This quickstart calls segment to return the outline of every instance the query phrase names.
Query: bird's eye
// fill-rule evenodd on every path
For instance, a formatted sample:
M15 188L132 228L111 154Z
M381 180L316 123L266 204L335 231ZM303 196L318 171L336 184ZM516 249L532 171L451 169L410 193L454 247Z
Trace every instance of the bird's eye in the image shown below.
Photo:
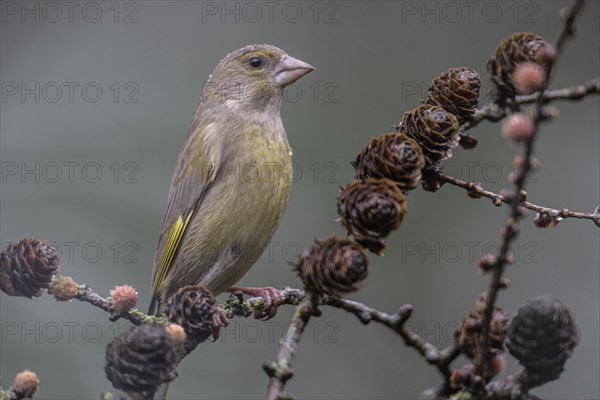
M260 67L262 63L262 59L258 57L254 57L249 60L249 64L254 68L256 68Z

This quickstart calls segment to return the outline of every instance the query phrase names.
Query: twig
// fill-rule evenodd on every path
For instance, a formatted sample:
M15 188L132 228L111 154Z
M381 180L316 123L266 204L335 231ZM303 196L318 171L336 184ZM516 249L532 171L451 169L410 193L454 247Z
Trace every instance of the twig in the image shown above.
M507 376L501 379L489 383L483 387L481 393L477 398L481 400L531 400L538 398L527 394L530 388L539 386L540 382L535 376L531 376L525 369L518 372ZM448 400L456 398L461 400L460 392L454 396L442 385L428 389L422 393L420 398L425 399ZM465 393L467 395L463 398L473 398Z
M111 314L110 320L114 321L121 318L129 321L136 326L149 323L155 323L166 326L170 323L165 316L159 317L145 314L137 309L133 309L129 311L116 315L111 312L109 300L95 292L89 285L84 284L79 286L75 299L88 303L102 310ZM228 318L239 317L247 317L251 316L254 310L263 310L265 303L263 297L252 297L245 300L232 295L221 307L225 312ZM297 305L304 296L304 292L300 290L287 287L280 290L284 297L283 304ZM196 341L193 337L188 337L184 346L184 350L180 356L179 362L195 349L200 342Z
M412 347L423 356L428 363L436 366L439 371L448 383L451 373L448 365L458 356L460 352L456 347L452 345L441 351L435 346L425 340L415 333L408 330L404 325L411 315L413 310L413 306L408 304L402 306L393 314L388 314L367 306L361 303L350 300L331 297L324 298L324 304L345 310L354 314L365 324L367 324L372 321L378 322L388 327L400 335L407 346Z
M484 197L492 200L494 205L498 206L511 203L511 197L492 192L483 188L479 182L468 182L445 174L441 172L436 172L437 177L442 181L466 190L472 198ZM534 211L547 214L565 219L567 218L588 219L600 226L600 213L596 211L589 213L571 211L565 208L560 210L548 207L541 206L524 200L526 193L521 193L519 197L519 206Z
M115 320L121 318L125 319L136 325L141 325L147 323L158 323L164 325L169 324L165 317L158 317L146 314L136 309L131 310L118 315L112 315L110 308L110 301L97 293L87 284L79 285L78 292L75 298L80 301L86 302L111 314L111 320ZM247 317L251 316L254 310L263 310L265 303L263 297L252 297L245 300L236 296L232 295L221 307L226 314L228 318L239 317ZM281 289L281 293L284 297L283 304L298 305L300 300L304 297L304 291L288 287Z
M297 307L295 313L284 337L279 340L279 350L276 362L265 362L262 367L269 377L267 393L267 400L273 400L291 398L285 391L285 383L294 375L291 366L293 358L297 350L299 341L312 315L317 312L316 305L311 294L307 293Z
M125 312L118 315L114 315L111 313L109 300L94 292L89 285L85 284L79 286L77 296L74 298L80 301L89 303L111 314L111 320L114 321L120 318L126 319L135 325L141 325L147 323L158 323L165 325L169 322L163 317L157 317L148 315L136 309Z
M440 350L422 338L417 334L406 329L404 325L412 313L412 305L403 305L395 314L389 314L355 301L327 296L323 299L323 304L342 309L354 314L365 324L374 321L385 325L400 335L407 346L415 348L425 359L430 364L436 366L445 379L449 379L450 374L449 365L461 352L454 346ZM297 343L310 317L302 313L308 310L307 306L313 309L312 301L302 290L286 287L280 290L283 297L283 304L297 305L297 311L286 335L280 341L281 348L278 357L278 363L268 363L262 367L271 371L272 366L277 376L271 379L280 380L285 377L290 378L286 374L287 370L280 365L289 365L297 347ZM245 299L233 294L221 307L229 318L251 316L255 310L262 310L264 306L264 297L252 297ZM105 311L110 313L109 300L94 292L89 285L80 285L76 299L93 305ZM140 325L146 323L159 323L165 325L169 322L163 317L149 316L135 309L113 317L126 319L135 325ZM199 343L187 340L179 361L192 352Z
M539 125L542 119L542 108L544 104L544 97L540 94L535 104L533 121L534 125L534 131L532 136L525 144L522 168L517 175L515 181L515 191L516 195L512 196L510 214L502 231L502 244L487 292L487 298L482 320L480 339L478 343L478 352L475 361L475 371L477 376L483 376L485 362L489 346L489 331L492 314L501 284L501 279L509 258L509 250L513 239L517 236L519 220L522 216L519 210L520 203L518 194L524 189L527 175L530 170L534 144ZM555 42L556 57L558 57L567 38L573 34L575 18L584 6L584 0L576 0L570 10L562 30ZM544 92L550 80L550 74L547 70L543 88L540 93Z
M573 86L567 88L544 91L543 100L545 104L546 104L554 100L579 100L590 94L596 94L600 92L600 77L595 78L587 81L582 84ZM515 102L518 104L524 104L535 103L539 96L539 92L534 94L516 96Z
M600 93L600 77L596 77L581 84L572 86L567 88L551 90L547 90L543 92L542 101L546 104L552 101L559 100L579 100L590 94L596 94ZM474 127L483 121L488 120L494 122L498 122L507 115L506 110L499 105L494 101L484 106L478 110L471 121L464 123L461 127L461 131L466 131ZM537 92L527 95L517 95L513 102L518 105L523 104L529 104L537 102L541 92Z
M244 300L243 296L239 296L234 292L226 302L220 306L228 318L239 317L249 317L253 314L255 310L263 310L265 305L263 297L251 297ZM280 290L280 293L283 297L282 304L294 305L298 305L301 299L304 297L305 293L301 290L288 287L285 287Z

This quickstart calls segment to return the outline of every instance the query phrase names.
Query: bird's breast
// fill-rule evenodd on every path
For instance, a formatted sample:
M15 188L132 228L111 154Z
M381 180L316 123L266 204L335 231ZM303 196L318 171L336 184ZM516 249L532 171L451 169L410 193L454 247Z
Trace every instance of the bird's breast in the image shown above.
M241 134L228 136L224 145L221 160L216 169L216 174L203 202L189 229L188 241L183 245L195 250L187 252L183 263L194 267L188 269L190 281L202 283L215 293L219 293L239 280L261 255L271 239L284 213L292 186L291 152L282 125L280 132L266 132L245 126ZM205 250L207 246L211 247L210 251Z
M221 192L222 212L228 213L228 220L231 225L231 234L241 241L250 241L249 245L262 249L271 238L274 233L285 210L291 189L292 177L291 151L286 140L280 140L278 135L251 134L235 139L241 142L226 148L237 149L224 157L216 184L222 188ZM282 132L284 138L286 133Z

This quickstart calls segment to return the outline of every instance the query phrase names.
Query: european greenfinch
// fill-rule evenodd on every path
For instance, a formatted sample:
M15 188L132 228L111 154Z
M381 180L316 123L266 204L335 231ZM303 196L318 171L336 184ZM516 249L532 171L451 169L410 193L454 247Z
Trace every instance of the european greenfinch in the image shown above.
M280 115L284 88L313 70L312 66L288 55L279 48L269 45L249 45L227 55L217 66L204 87L203 94L184 145L179 155L170 187L168 203L162 224L155 260L152 283L153 294L149 313L160 313L167 299L185 285L202 284L216 296L234 285L256 261L271 239L284 213L291 189L291 151Z

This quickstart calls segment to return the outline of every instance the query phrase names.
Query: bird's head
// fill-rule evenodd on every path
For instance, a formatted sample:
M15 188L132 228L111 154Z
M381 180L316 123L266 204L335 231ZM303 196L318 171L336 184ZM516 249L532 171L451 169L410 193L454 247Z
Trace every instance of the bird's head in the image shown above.
M212 98L225 103L229 106L249 111L278 112L283 98L283 89L313 70L313 66L288 55L282 50L272 45L249 45L227 55L214 70L204 90L204 99Z

